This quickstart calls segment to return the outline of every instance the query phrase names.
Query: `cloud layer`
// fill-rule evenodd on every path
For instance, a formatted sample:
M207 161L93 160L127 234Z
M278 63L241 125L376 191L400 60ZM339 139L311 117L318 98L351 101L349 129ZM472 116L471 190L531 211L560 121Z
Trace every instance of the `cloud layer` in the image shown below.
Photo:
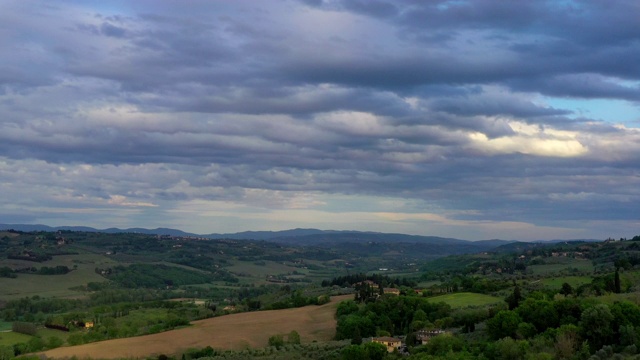
M388 231L469 238L556 238L637 236L640 222L635 204L640 200L640 62L640 35L638 2L551 1L521 2L489 1L370 1L352 0L248 2L240 1L192 1L187 4L167 1L59 2L50 4L13 0L0 4L0 193L6 199L0 207L0 222L35 222L58 225L174 227L202 233L304 227Z

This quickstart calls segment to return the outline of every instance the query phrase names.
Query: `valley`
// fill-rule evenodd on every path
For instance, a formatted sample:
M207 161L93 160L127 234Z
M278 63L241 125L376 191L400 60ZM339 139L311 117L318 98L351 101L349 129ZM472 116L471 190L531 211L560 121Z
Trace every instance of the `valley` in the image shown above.
M575 355L592 354L603 346L614 351L633 351L623 345L634 339L640 327L640 238L614 240L541 243L493 242L470 244L457 240L432 245L431 240L390 234L328 233L310 242L303 240L297 246L294 238L278 241L234 239L214 239L133 233L108 233L61 230L51 232L0 231L0 245L5 256L0 261L0 350L7 355L28 357L35 353L54 359L72 357L109 359L189 356L194 357L254 358L319 357L339 360L354 351L373 351L369 342L377 337L394 336L405 346L395 351L417 359L445 356L435 345L443 340L452 351L474 359L474 354L501 353L514 344L531 346L538 340L538 351L556 356L560 333L576 337L568 352ZM588 312L594 306L606 307L617 323L615 332L605 337L592 335L582 327ZM421 331L435 331L440 335L425 345L415 342ZM619 306L638 318L616 318ZM632 331L619 341L612 335ZM507 321L517 321L515 328L505 327ZM296 335L290 343L287 338L294 331Z

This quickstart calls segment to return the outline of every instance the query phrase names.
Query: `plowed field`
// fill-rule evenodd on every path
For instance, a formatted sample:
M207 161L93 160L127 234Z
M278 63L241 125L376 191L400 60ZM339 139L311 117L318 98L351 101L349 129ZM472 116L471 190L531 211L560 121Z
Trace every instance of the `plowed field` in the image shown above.
M144 336L111 340L69 347L56 348L43 353L50 358L62 358L75 356L81 359L89 357L95 359L138 358L161 354L171 355L188 348L199 348L210 346L216 349L240 349L248 347L267 347L269 337L278 334L286 334L295 329L300 334L302 342L321 341L330 340L335 335L336 321L334 316L337 303L343 300L353 298L352 294L333 298L330 303L320 306L310 306L299 308L234 314L192 322L190 327Z

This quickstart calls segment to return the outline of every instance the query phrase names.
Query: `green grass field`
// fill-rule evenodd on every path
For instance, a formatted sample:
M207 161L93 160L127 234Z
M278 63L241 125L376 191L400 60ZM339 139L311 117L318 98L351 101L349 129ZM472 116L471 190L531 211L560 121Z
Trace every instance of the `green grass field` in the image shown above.
M625 279L630 282L630 283L635 285L640 284L640 271L638 270L624 270L621 274L621 278Z
M422 281L418 283L418 287L421 288L428 288L434 285L439 285L441 282L437 280L432 280L428 281Z
M307 272L309 270L302 269L271 261L264 261L264 265L258 265L252 262L245 262L240 261L230 266L225 268L231 272L243 274L253 277L264 278L266 274L279 275L285 275L294 271L301 273Z
M415 277L420 274L419 269L414 269L416 270L402 270L374 271L369 272L371 273L385 275L396 278L407 277Z
M12 328L12 324L13 323L9 322L0 321L0 331L2 331L11 330Z
M266 275L287 276L293 278L301 279L320 280L333 277L324 275L325 270L311 270L272 261L253 262L245 261L234 261L231 265L224 268L229 271L240 279L240 284L253 284L257 285L270 283L266 279ZM298 275L293 275L294 271Z
M612 293L604 295L597 297L598 300L609 305L611 305L617 302L624 301L628 301L637 305L640 305L640 293L635 292L633 293L624 293L618 294Z
M42 328L38 328L36 335L46 341L47 340L51 337L56 337L61 339L66 342L66 341L70 334L71 333L63 331L45 328L44 327Z
M77 255L67 255L55 256L52 260L40 263L22 261L18 265L15 260L6 260L0 261L0 266L9 266L24 267L29 266L39 268L45 266L52 267L62 265L74 270L64 275L50 275L18 274L17 278L0 278L0 299L9 300L37 295L44 297L75 297L83 295L68 288L87 284L89 282L102 282L106 280L103 277L95 273L95 267L104 267L116 263L106 256L95 254L79 254Z
M563 272L563 271L570 272L575 269L581 272L592 272L594 268L592 262L589 260L583 259L561 258L557 258L549 261L550 263L539 265L531 265L527 267L527 270L531 270L534 275L546 275Z
M27 342L33 337L28 335L12 332L0 332L0 346L7 346L5 345L11 346L18 343Z
M547 278L540 281L545 286L554 289L560 289L565 282L572 286L574 289L584 284L592 282L592 277L582 276L564 276L566 277L561 277Z
M83 253L84 254L64 255L58 255L54 256L51 260L41 263L42 266L51 266L64 265L72 268L74 264L79 266L85 265L89 265L93 268L96 266L100 266L104 267L116 263L113 259L107 256L99 254Z
M7 331L2 330L0 333L0 346L11 346L15 344L28 342L33 336ZM62 341L66 341L69 336L68 332L44 328L38 328L35 336L47 341L52 337L56 337L62 340ZM11 323L9 323L9 330L11 327Z
M496 304L504 302L504 300L500 298L488 295L482 294L470 293L465 292L461 293L457 293L442 295L427 299L431 302L443 302L449 305L453 308L460 308L472 306L482 306Z

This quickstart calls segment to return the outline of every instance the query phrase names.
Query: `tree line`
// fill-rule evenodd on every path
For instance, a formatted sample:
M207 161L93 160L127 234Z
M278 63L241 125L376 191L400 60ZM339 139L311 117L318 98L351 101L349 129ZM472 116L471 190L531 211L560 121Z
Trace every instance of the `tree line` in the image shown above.
M385 287L401 286L412 287L418 286L415 280L404 278L394 278L381 274L372 274L359 273L336 277L330 280L324 280L320 283L322 287L336 286L345 287L349 287L361 282L367 281L371 281L378 285Z

